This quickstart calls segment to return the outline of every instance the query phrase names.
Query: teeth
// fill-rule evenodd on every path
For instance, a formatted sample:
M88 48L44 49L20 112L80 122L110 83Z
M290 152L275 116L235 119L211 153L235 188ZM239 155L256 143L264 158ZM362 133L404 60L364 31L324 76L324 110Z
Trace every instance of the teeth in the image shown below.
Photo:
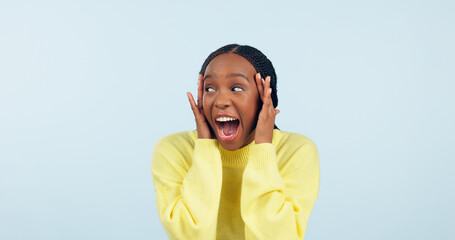
M217 120L215 121L224 122L237 120L235 118L225 117L220 117L215 119Z

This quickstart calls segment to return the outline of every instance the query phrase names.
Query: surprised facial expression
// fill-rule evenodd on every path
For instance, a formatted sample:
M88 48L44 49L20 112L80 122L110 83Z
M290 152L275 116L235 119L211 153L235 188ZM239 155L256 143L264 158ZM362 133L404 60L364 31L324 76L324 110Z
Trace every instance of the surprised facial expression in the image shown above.
M239 55L231 53L226 53L215 57L209 64L206 69L204 77L203 108L205 117L213 130L217 139L225 149L233 151L247 145L253 141L254 137L253 132L256 126L260 102L259 94L255 80L256 71L252 64L247 60Z

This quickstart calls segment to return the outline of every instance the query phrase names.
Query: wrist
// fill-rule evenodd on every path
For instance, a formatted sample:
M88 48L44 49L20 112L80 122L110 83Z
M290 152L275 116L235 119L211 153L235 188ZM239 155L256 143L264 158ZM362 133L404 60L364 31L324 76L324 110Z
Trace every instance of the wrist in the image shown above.
M202 134L198 134L198 139L212 139L214 138L210 135Z
M272 143L272 137L268 138L264 138L258 137L260 138L255 138L255 144L268 143Z

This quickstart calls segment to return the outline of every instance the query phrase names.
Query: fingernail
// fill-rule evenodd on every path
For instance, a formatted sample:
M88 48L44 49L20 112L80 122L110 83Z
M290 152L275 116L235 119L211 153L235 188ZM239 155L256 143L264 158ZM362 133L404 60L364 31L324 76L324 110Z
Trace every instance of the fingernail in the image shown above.
M257 73L257 75L260 79L261 77L260 73Z

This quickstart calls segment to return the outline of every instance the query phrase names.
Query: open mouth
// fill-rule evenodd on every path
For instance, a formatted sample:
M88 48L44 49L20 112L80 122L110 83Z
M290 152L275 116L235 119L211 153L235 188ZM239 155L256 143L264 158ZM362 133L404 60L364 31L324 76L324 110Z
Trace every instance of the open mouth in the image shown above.
M234 118L228 117L217 117L215 123L216 121L217 130L219 138L224 141L230 141L236 138L239 132L239 120Z

